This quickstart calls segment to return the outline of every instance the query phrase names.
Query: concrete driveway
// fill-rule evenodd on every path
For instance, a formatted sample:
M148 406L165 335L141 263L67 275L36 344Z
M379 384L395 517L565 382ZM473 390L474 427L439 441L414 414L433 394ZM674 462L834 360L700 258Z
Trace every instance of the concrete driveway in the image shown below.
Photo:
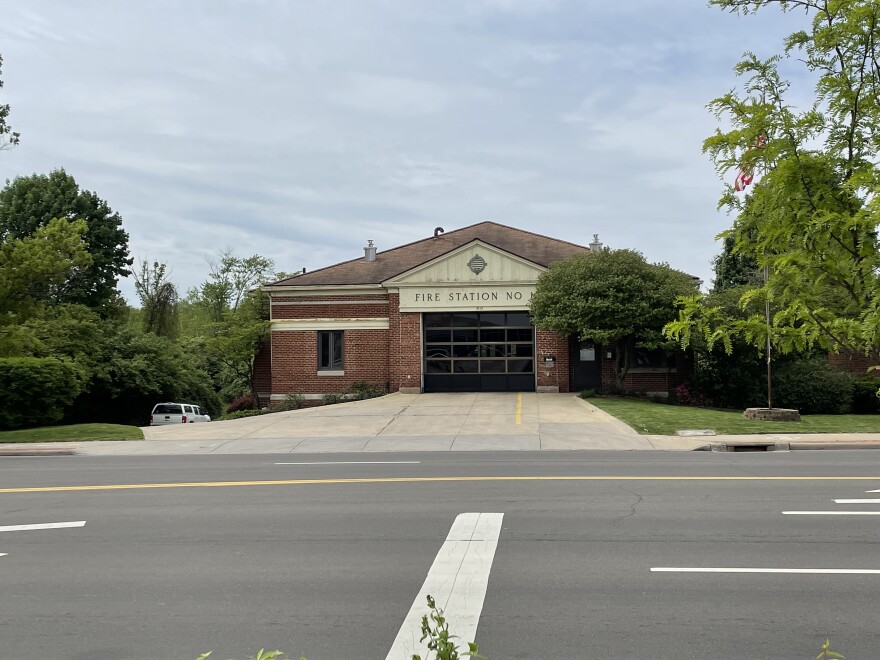
M222 422L144 428L146 443L93 443L86 452L94 454L338 452L363 451L561 450L576 449L654 449L652 442L613 417L571 394L491 393L395 394L376 399L291 411Z

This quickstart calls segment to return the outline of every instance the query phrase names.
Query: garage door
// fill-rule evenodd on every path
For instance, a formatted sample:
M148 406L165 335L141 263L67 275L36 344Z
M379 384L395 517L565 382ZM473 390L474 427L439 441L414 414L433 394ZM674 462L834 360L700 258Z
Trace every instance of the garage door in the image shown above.
M465 313L427 313L423 315L424 387L426 392L477 391L535 391L534 355L535 351L534 328L529 324L528 312L469 312Z

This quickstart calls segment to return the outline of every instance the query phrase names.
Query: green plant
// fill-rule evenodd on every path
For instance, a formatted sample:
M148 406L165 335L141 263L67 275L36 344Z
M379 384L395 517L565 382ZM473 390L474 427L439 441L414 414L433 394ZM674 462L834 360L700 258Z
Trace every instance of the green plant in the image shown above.
M853 395L853 377L849 374L832 369L824 356L779 363L774 369L772 398L774 407L796 408L803 414L838 414L851 404Z
M594 388L587 388L582 391L579 395L580 398L585 399L595 398L599 392Z
M876 414L880 412L880 378L873 376L867 376L857 379L854 383L853 391L852 412L858 414Z
M276 407L275 411L285 411L301 409L306 405L305 399L302 394L294 393L289 393L281 403Z
M225 421L242 418L261 415L268 413L266 409L257 409L255 410L239 410L219 417L216 421Z
M0 358L0 389L3 393L0 403L0 429L13 429L22 427L54 424L62 419L64 408L72 403L82 386L79 371L68 362L53 358L42 358L22 357L20 358Z
M838 652L830 650L830 640L826 638L826 642L822 646L822 651L816 656L816 660L840 659L844 659L846 656Z
M344 402L349 399L345 393L328 393L323 396L322 399L324 405L331 405L340 403Z
M422 617L422 637L420 641L428 640L427 649L435 652L434 660L457 660L464 657L468 657L486 660L485 656L479 653L477 644L473 642L468 642L468 652L459 652L458 646L452 641L457 637L450 634L448 623L443 610L438 608L434 599L428 594L427 601L430 612ZM422 660L418 654L412 656L412 660Z
M353 381L348 391L349 395L348 400L360 400L379 397L385 395L385 388L379 385L375 385L363 380Z

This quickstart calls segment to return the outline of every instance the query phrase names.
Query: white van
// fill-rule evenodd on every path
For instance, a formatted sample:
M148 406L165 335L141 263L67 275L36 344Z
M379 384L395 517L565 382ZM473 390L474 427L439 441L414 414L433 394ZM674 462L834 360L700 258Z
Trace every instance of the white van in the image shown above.
M152 410L150 426L186 423L207 422L211 421L209 415L202 413L199 406L191 404L167 402L156 404Z

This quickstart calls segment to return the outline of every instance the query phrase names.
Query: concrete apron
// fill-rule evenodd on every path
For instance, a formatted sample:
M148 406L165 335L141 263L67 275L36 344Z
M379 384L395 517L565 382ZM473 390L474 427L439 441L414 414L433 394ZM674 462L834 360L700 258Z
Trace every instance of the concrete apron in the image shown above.
M81 454L254 453L384 451L554 450L594 449L630 450L655 448L652 442L615 418L571 394L525 393L462 393L406 394L395 393L377 399L277 413L221 422L143 428L147 442L111 442L81 443L76 450ZM681 449L691 449L706 443L704 438L683 441Z

